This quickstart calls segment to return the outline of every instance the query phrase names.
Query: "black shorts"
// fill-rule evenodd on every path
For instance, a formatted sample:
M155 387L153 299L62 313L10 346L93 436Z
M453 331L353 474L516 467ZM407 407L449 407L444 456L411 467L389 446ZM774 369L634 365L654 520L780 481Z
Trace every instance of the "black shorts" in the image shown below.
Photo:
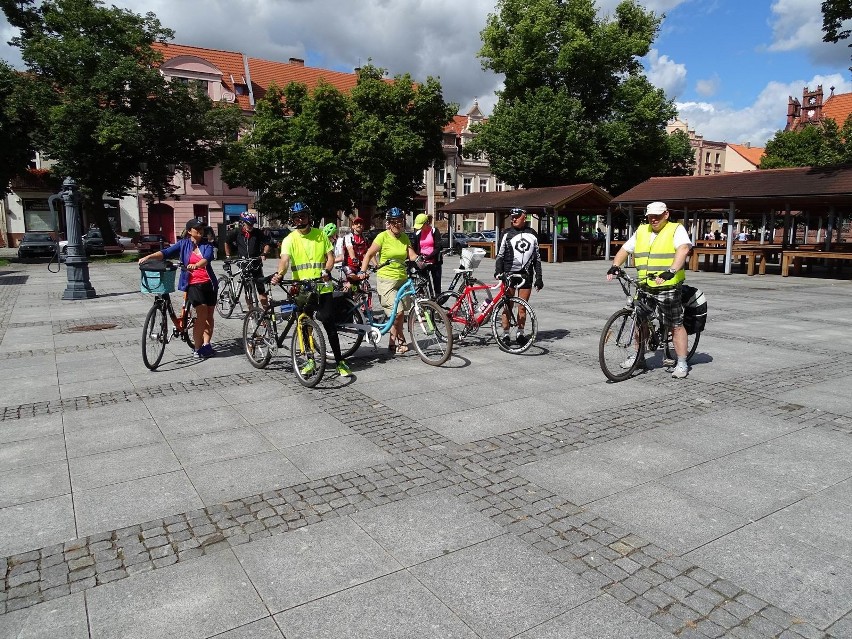
M511 273L511 275L520 275L524 277L524 279L519 285L512 287L516 290L527 290L532 289L534 281L534 277L533 272L527 271L521 271L523 272Z
M264 274L262 266L247 272L247 276L254 284L259 295L266 295L266 287L264 281Z
M216 292L211 281L200 284L189 285L186 291L188 300L194 308L201 305L216 306Z

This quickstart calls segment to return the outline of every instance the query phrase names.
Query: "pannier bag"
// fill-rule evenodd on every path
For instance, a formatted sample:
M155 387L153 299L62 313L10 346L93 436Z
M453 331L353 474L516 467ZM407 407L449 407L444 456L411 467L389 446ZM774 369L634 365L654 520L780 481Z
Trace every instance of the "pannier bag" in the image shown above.
M695 287L683 284L681 288L681 298L684 311L683 320L683 324L688 334L694 334L703 331L705 327L707 318L707 302L705 296L701 290Z
M175 292L175 280L177 268L175 265L167 261L155 260L148 260L139 265L141 275L140 292L148 294L163 294Z

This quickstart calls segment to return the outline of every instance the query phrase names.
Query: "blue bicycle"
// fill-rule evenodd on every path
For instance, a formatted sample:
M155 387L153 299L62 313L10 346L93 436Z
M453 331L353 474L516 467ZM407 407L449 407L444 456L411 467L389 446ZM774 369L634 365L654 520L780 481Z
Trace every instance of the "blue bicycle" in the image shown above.
M452 353L453 338L452 325L444 309L435 302L418 293L421 289L420 276L415 266L407 267L408 279L397 291L392 312L383 322L375 321L371 303L372 296L362 295L349 302L349 306L338 315L345 319L337 324L338 335L341 342L341 351L345 354L353 352L365 337L376 348L382 336L390 332L403 301L407 298L411 298L411 308L408 315L408 332L411 343L424 363L435 366L440 366L448 360ZM388 260L369 269L372 273L395 261Z

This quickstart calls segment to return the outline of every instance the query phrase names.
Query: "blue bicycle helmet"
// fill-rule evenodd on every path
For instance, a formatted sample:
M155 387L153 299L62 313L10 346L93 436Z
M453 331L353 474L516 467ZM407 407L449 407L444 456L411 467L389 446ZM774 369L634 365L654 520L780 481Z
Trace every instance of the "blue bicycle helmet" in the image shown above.
M402 210L396 207L393 207L387 211L386 216L386 221L404 221L405 215Z
M242 222L251 225L255 225L257 222L257 216L253 212L249 211L245 211L240 214L240 218Z
M290 208L289 210L291 225L295 216L298 217L306 217L310 222L311 216L311 211L309 207L305 204L301 202L295 202Z

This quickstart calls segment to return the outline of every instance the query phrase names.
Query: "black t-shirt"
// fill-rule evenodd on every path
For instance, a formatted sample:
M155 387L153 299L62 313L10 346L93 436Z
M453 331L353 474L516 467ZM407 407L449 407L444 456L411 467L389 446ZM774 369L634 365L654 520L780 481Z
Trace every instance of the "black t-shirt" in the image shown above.
M260 257L263 253L264 247L270 244L269 238L258 228L252 228L248 238L246 238L241 228L230 231L227 237L227 241L231 248L231 255L234 256L234 249L236 249L236 256L243 258L253 258Z

